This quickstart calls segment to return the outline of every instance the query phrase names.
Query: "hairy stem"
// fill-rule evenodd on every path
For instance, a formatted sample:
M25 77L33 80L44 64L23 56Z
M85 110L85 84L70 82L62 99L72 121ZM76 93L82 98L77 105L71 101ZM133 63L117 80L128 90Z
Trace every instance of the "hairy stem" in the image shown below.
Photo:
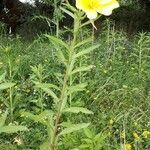
M65 97L67 92L68 86L68 81L70 81L70 74L69 74L71 70L73 65L74 65L74 47L76 43L77 31L78 33L80 23L79 20L79 18L76 18L74 21L74 27L73 38L72 42L70 46L69 53L69 58L68 65L66 69L66 72L64 76L63 86L62 87L61 94L59 99L58 110L57 109L55 124L52 137L51 141L50 150L55 150L56 148L57 133L59 125L60 119L62 114L63 104L66 97Z

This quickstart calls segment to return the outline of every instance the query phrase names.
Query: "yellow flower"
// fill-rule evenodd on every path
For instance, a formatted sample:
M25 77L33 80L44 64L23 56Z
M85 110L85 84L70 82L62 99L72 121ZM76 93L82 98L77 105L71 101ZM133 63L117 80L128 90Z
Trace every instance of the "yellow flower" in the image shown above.
M95 19L97 17L97 13L99 13L107 16L110 15L111 15L113 9L118 8L119 6L119 2L118 4L117 0L76 0L76 7L79 9L83 10L86 14L89 19Z
M125 150L131 150L132 147L131 144L125 144Z
M135 140L139 141L140 139L140 138L137 133L134 132L133 135L135 139Z
M144 131L142 135L145 137L143 138L147 138L150 137L150 131Z

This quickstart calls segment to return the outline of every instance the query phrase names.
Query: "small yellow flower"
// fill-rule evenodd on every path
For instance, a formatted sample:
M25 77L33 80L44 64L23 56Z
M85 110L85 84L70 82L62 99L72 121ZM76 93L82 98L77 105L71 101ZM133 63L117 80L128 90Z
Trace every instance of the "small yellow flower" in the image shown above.
M76 0L76 7L79 9L83 10L86 14L89 19L95 19L97 17L97 13L99 13L107 16L111 15L113 9L118 8L119 6L119 2L118 4L117 0Z
M149 138L150 136L150 131L144 131L142 135L145 137L143 138Z
M134 132L133 135L136 141L139 141L140 139L140 138L137 133Z
M125 144L125 150L131 150L132 148L131 144Z

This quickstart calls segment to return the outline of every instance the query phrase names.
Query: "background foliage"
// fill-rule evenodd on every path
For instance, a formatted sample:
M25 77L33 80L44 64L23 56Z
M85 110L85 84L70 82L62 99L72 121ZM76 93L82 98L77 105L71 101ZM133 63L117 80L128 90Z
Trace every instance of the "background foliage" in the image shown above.
M84 115L80 112L78 115L70 114L64 114L62 122L64 127L70 126L72 122L76 124L80 122L91 122L89 127L74 133L68 134L61 137L58 147L61 150L78 150L100 150L125 149L125 144L130 144L134 150L146 150L150 149L149 140L150 133L149 128L150 72L150 35L149 31L150 15L142 4L137 5L137 1L122 1L120 9L116 10L112 16L108 18L103 17L95 23L98 29L95 33L94 45L99 44L101 45L88 55L83 57L76 63L76 67L81 65L83 66L92 65L94 66L90 71L77 75L75 79L75 83L83 82L87 81L87 86L85 90L74 95L74 98L71 104L72 106L85 107L92 111L94 115ZM0 48L0 114L1 118L0 127L0 149L17 150L38 150L47 138L47 127L42 118L48 115L47 109L53 109L52 101L52 97L38 87L35 86L35 82L60 84L57 79L61 76L55 72L63 73L64 67L58 58L55 47L42 33L55 34L57 30L60 37L69 42L71 36L64 27L68 17L63 18L64 14L60 12L60 16L56 16L48 13L43 16L40 11L43 6L40 6L35 11L35 16L30 18L29 21L22 25L14 37L9 37L5 31L5 25L1 23ZM81 31L79 40L92 35L91 26ZM82 45L81 49L86 49L89 45ZM51 1L47 4L52 6L53 2ZM39 27L34 26L38 21ZM44 109L44 113L40 112ZM5 126L7 130L3 130ZM50 22L51 26L48 26Z

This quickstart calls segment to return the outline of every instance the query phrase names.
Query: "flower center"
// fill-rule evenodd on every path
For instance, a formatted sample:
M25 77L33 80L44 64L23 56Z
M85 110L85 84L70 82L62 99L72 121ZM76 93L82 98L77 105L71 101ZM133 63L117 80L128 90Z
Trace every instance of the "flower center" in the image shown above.
M99 3L97 1L93 1L91 0L91 2L89 2L87 7L89 8L87 9L93 10L97 9L99 7Z

